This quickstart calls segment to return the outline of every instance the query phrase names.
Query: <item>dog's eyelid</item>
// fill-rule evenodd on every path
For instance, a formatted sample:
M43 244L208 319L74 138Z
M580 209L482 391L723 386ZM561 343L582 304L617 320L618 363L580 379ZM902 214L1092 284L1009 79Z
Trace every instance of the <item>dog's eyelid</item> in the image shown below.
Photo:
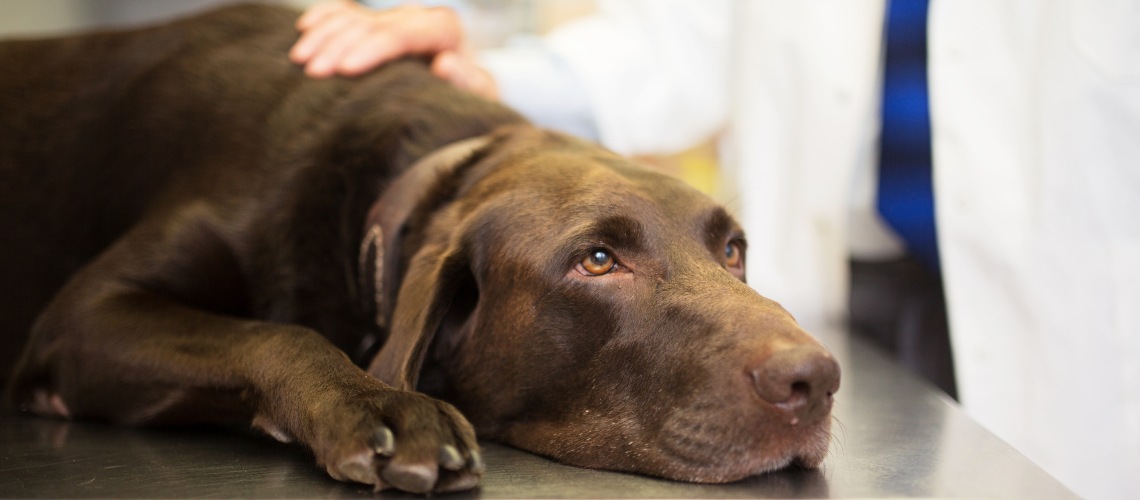
M702 235L707 245L716 252L725 245L736 242L742 250L747 250L747 243L742 229L723 207L716 207L705 215L703 221L700 225L703 231Z
M628 273L632 273L633 269L619 256L619 252L615 251L612 246L597 244L577 246L575 251L570 252L570 273L577 274L589 279ZM604 252L612 263L606 271L601 273L593 272L587 269L586 263L596 252Z
M748 243L746 239L742 233L737 232L728 238L727 243L730 244L736 244L742 252L746 252L748 248Z

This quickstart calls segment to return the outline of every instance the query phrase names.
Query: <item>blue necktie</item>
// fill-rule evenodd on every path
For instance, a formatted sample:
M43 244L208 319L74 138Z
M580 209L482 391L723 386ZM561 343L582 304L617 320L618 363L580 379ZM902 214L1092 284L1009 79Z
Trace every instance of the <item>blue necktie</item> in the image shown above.
M886 21L886 40L879 178L877 208L886 221L905 242L909 254L936 274L940 269L935 225L931 165L930 121L927 85L927 48L926 25L928 6L927 0L888 0L889 6Z

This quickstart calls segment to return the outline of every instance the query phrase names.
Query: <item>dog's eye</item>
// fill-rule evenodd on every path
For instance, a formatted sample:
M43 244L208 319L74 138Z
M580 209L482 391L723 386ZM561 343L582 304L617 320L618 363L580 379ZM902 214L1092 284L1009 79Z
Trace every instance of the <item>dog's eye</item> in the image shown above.
M595 249L590 251L586 257L580 262L580 266L587 274L596 276L603 275L611 271L615 266L616 262L612 255L607 251L603 249Z
M742 262L742 252L739 243L735 242L728 242L725 247L725 265L730 268L735 268L740 266Z

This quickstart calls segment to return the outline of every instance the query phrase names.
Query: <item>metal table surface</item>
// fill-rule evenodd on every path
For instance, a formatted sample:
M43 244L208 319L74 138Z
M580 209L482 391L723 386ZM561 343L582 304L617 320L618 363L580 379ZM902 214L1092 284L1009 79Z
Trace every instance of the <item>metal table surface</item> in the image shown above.
M831 454L820 470L784 470L725 485L699 485L566 466L508 447L484 442L487 471L479 490L445 496L449 498L647 498L851 497L1068 498L1076 496L1037 466L969 418L953 401L856 337L832 332L821 336L840 359L844 372L835 412L837 417ZM326 476L302 449L257 436L214 429L131 429L96 423L64 422L6 414L0 415L0 497L41 498L136 498L215 497L229 498L372 497L367 487L337 482ZM386 491L380 496L411 496Z

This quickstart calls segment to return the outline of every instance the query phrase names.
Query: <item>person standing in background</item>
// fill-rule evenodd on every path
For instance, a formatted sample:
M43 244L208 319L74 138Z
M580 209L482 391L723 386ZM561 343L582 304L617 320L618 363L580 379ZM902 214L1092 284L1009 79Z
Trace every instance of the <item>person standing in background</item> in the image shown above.
M938 249L946 293L959 399L972 416L1084 497L1140 498L1140 293L1140 88L1140 2L1133 0L931 0L928 24L928 70ZM414 7L375 12L343 1L319 4L298 21L303 34L292 55L313 77L359 74L403 54L434 55L433 72L463 88L507 103L538 123L593 138L622 154L675 151L718 134L726 175L737 188L737 210L749 236L749 282L786 306L807 327L845 320L849 257L873 259L898 255L905 247L874 210L885 0L601 1L598 13L563 26L536 43L476 54L466 44L460 22L445 11Z

